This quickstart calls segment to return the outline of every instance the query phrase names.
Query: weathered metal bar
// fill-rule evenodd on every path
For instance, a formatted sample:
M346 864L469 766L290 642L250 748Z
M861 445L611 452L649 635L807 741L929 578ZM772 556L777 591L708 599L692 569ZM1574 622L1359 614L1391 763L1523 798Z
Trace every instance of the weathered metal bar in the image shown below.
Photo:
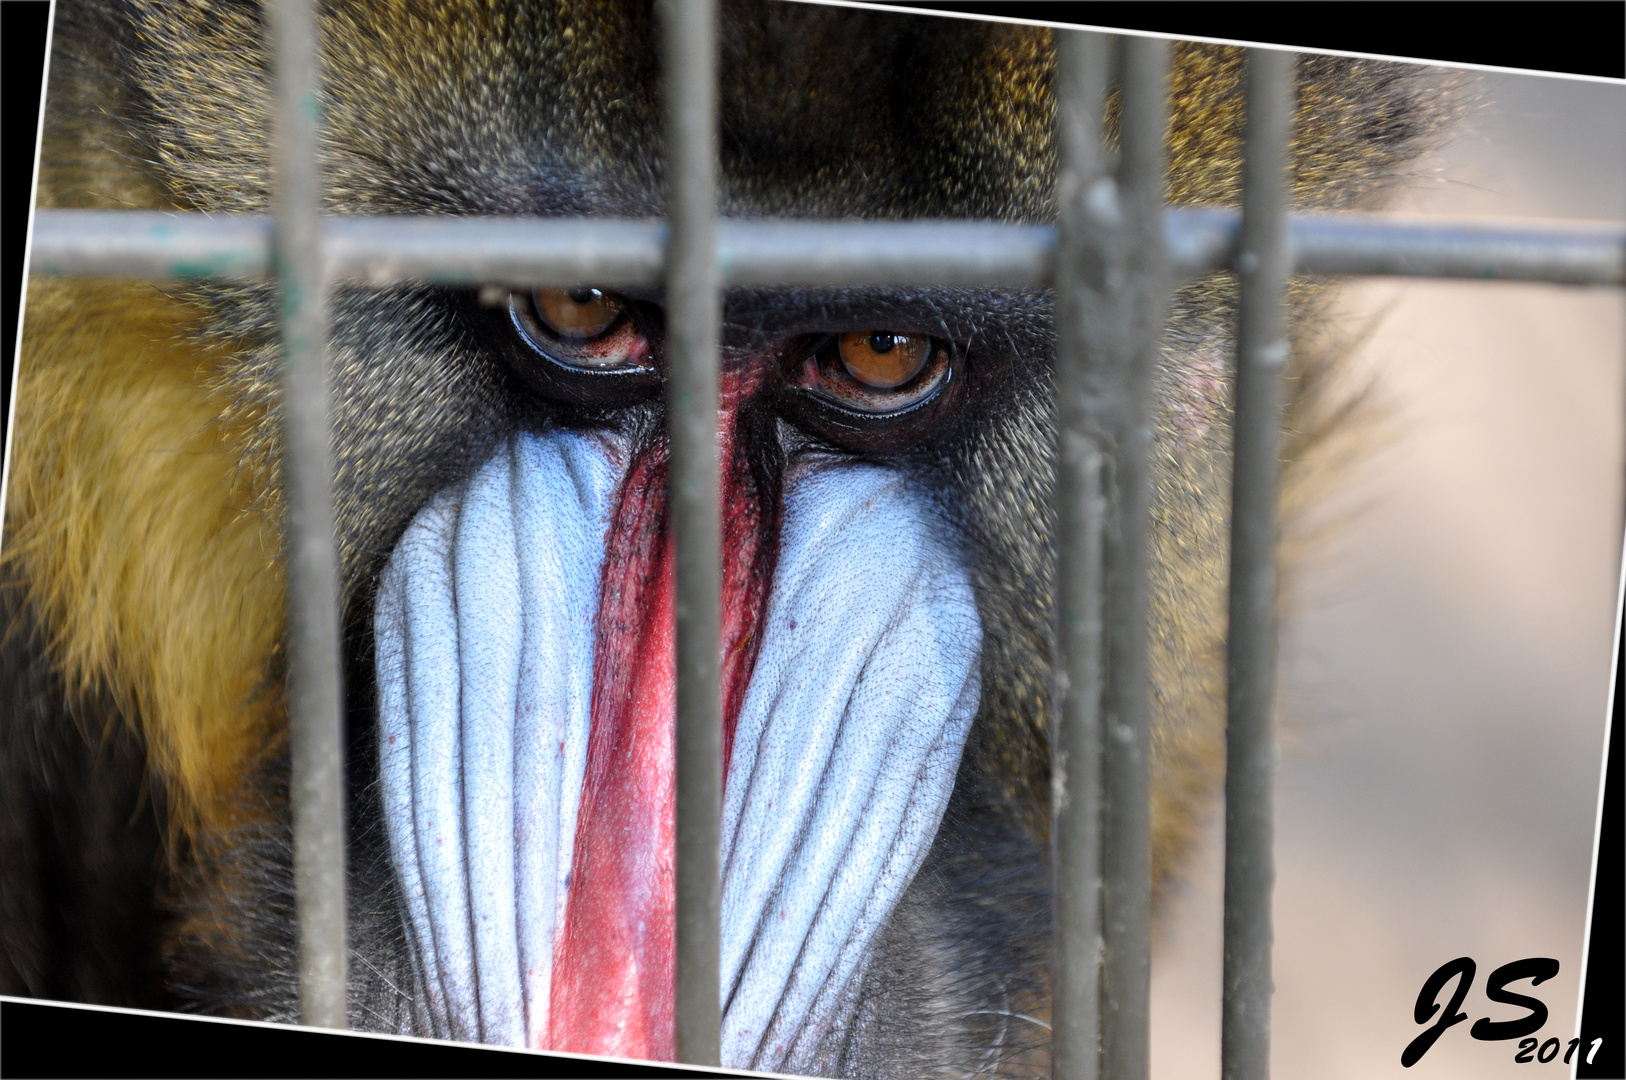
M584 283L615 285L658 285L665 279L668 224L661 220L407 217L384 219L352 218L332 221L326 236L330 275L382 285L423 278L451 284L574 285Z
M1285 219L1291 196L1287 181L1288 147L1293 109L1293 54L1256 48L1247 54L1242 246L1237 262L1240 285L1236 361L1227 683L1222 1080L1264 1080L1269 1074L1272 979L1273 803L1276 760L1274 689L1276 669L1276 511L1284 376L1290 350L1286 333L1285 298L1291 263Z
M1610 285L1626 285L1626 226L1616 223L1565 224L1559 223L1456 221L1366 215L1304 214L1289 216L1290 264L1295 272L1329 275L1378 275Z
M289 719L300 1013L302 1023L335 1028L346 1027L346 888L338 574L334 538L326 348L325 280L320 226L321 186L317 156L320 115L316 14L310 0L280 0L267 6L275 79L273 184L275 265L281 288L283 455Z
M33 274L57 276L98 276L161 280L219 279L257 279L271 276L275 267L276 225L271 217L257 214L217 214L135 211L39 209L35 211Z
M1115 428L1111 514L1105 538L1107 667L1103 705L1105 733L1102 758L1102 912L1103 936L1102 1017L1102 1073L1113 1080L1146 1080L1149 1069L1150 905L1151 901L1150 752L1151 721L1148 621L1148 526L1150 503L1151 388L1161 343L1169 283L1163 243L1162 202L1166 156L1168 43L1158 39L1126 38L1123 42L1119 184L1122 210L1124 335L1113 375L1122 396L1112 419Z
M665 269L669 513L674 543L676 630L676 1055L681 1062L716 1066L720 1055L720 839L722 792L722 745L719 670L721 568L717 439L719 301L716 246L716 0L659 0L669 236Z
M1101 700L1103 669L1103 461L1110 434L1102 429L1102 371L1090 334L1104 302L1100 269L1101 228L1091 215L1090 195L1105 173L1100 136L1110 72L1108 38L1094 33L1057 31L1058 250L1056 268L1056 591L1052 758L1052 868L1054 936L1052 955L1052 1076L1059 1080L1096 1080L1100 1077L1101 883Z
M667 230L660 221L422 217L326 218L324 232L329 280L385 284L416 279L451 283L659 285ZM931 285L1036 288L1051 284L1058 238L1051 226L955 221L858 222L721 220L717 225L719 271L724 285ZM1288 217L1296 273L1434 277L1605 285L1626 285L1626 225L1406 218L1392 215L1305 213ZM260 216L137 211L37 210L31 270L41 274L169 279L265 277L272 271L272 222ZM1241 214L1221 208L1167 209L1163 228L1171 275L1179 281L1232 267L1240 236Z
M855 284L1041 288L1050 283L1057 239L1054 228L1038 225L1014 225L974 221L907 222L868 222L724 221L719 229L719 265L727 285L837 286Z

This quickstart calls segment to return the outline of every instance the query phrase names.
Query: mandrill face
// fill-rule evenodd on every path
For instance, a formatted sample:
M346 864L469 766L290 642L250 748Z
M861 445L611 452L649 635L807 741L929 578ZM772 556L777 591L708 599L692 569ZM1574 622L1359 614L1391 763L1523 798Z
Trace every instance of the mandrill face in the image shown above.
M382 574L375 614L383 810L407 911L424 1012L437 1033L465 1039L639 1057L673 1056L674 658L671 535L666 526L666 448L657 416L650 423L576 428L554 423L516 432L470 479L439 492L406 529ZM846 1023L875 936L914 877L939 826L980 696L980 620L962 543L906 470L843 453L788 423L777 406L797 392L831 411L844 407L820 375L820 357L851 384L857 374L905 388L863 388L871 425L894 419L875 405L917 410L943 391L951 370L944 349L922 335L847 333L811 349L739 349L726 373L718 422L725 562L723 669L725 784L723 879L724 1059L802 1061ZM554 354L561 335L536 341L527 364L560 366L553 379L605 372ZM597 329L599 338L634 337L627 311ZM538 289L533 326L544 326L554 293ZM645 345L627 362L658 363ZM915 370L884 366L898 352Z

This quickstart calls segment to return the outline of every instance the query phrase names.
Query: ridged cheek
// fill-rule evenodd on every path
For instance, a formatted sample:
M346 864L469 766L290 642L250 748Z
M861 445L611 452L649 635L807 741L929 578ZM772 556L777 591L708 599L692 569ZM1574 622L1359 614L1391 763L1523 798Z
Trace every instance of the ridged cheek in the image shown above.
M760 653L735 733L734 758L726 781L723 832L723 1060L731 1066L794 1072L812 1069L842 1035L874 940L919 869L946 808L967 734L980 702L980 622L968 574L934 509L896 471L873 465L805 460L786 469L784 521Z
M605 530L621 470L619 449L605 440L567 433L518 436L467 483L441 493L411 524L393 554L380 584L375 620L382 785L387 830L404 900L420 987L421 1027L442 1037L511 1045L540 1045L547 1029L555 931L564 910L589 731L594 645Z
M381 581L376 619L384 808L416 961L421 1027L448 1038L654 1057L670 1052L671 655L669 544L664 524L664 457L656 447L630 452L605 439L561 432L519 436L466 483L438 495L407 530ZM937 830L979 697L980 625L968 574L932 505L892 469L831 459L805 459L786 466L767 517L739 517L770 554L733 543L724 554L750 562L753 574L725 574L725 598L746 613L724 625L723 658L753 650L728 710L733 729L724 804L722 996L725 1064L780 1069L809 1068L844 1028L875 937L914 877Z

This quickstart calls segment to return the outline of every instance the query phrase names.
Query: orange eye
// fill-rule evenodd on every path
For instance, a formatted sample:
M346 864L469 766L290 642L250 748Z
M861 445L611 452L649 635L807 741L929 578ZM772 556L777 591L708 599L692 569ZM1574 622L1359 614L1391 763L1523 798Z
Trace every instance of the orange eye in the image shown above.
M562 338L578 341L584 341L600 335L615 322L623 310L622 304L614 296L596 288L577 288L566 290L538 287L533 296L538 315L547 326Z
M789 375L793 385L848 410L879 417L912 409L934 398L949 380L952 366L950 349L928 335L906 332L866 330L837 333L824 339L795 362L799 369Z
M782 361L787 392L779 399L786 419L810 434L840 448L862 453L896 451L926 435L957 409L964 396L966 361L951 342L908 330L831 331L819 337L804 338L801 346L787 350Z
M883 390L890 390L902 386L919 374L931 356L932 343L929 337L880 331L859 331L840 334L838 351L846 372L865 387Z
M635 306L617 294L592 287L577 287L568 289L540 288L510 292L510 317L524 340L546 357L569 368L601 371L626 372L652 368L652 346L636 315Z

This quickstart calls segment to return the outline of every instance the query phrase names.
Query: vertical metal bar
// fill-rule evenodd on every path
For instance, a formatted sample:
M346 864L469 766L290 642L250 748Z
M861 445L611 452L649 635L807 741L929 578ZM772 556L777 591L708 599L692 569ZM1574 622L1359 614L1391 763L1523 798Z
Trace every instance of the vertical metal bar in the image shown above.
M720 1052L720 829L722 784L719 679L720 535L716 434L719 305L715 247L716 185L716 0L661 0L662 80L670 234L666 266L667 427L670 447L669 502L675 549L677 718L676 761L676 1052L680 1062L717 1066Z
M1121 358L1122 409L1118 412L1114 459L1113 514L1105 543L1108 623L1103 766L1103 912L1102 1069L1113 1080L1144 1080L1149 1069L1150 869L1150 706L1148 643L1148 523L1150 503L1151 384L1159 352L1169 281L1162 235L1162 197L1165 169L1167 44L1159 39L1129 38L1124 41L1119 178L1123 209L1125 333Z
M309 0L280 0L268 6L276 90L273 125L277 268L280 279L283 353L283 486L286 503L285 533L291 780L301 1022L336 1028L346 1026L346 934L341 681L337 561L334 547L323 259L320 232L321 188L317 156L320 115L316 16Z
M1273 710L1276 652L1276 506L1284 369L1289 356L1283 303L1292 262L1286 225L1288 142L1292 112L1293 58L1290 53L1254 49L1248 55L1242 240L1236 266L1240 282L1238 321L1229 620L1227 647L1228 694L1222 1042L1223 1080L1264 1080L1269 1070L1273 861L1273 787L1277 754Z
M1056 399L1058 439L1056 489L1057 543L1054 721L1052 749L1053 850L1052 1075L1059 1080L1098 1080L1100 1071L1101 859L1101 701L1103 658L1102 615L1103 454L1110 437L1100 428L1103 366L1094 362L1091 333L1103 303L1101 224L1091 215L1091 191L1100 205L1112 182L1102 176L1101 127L1110 69L1108 39L1097 33L1056 31L1057 74L1058 214L1059 237L1056 287L1057 352Z

